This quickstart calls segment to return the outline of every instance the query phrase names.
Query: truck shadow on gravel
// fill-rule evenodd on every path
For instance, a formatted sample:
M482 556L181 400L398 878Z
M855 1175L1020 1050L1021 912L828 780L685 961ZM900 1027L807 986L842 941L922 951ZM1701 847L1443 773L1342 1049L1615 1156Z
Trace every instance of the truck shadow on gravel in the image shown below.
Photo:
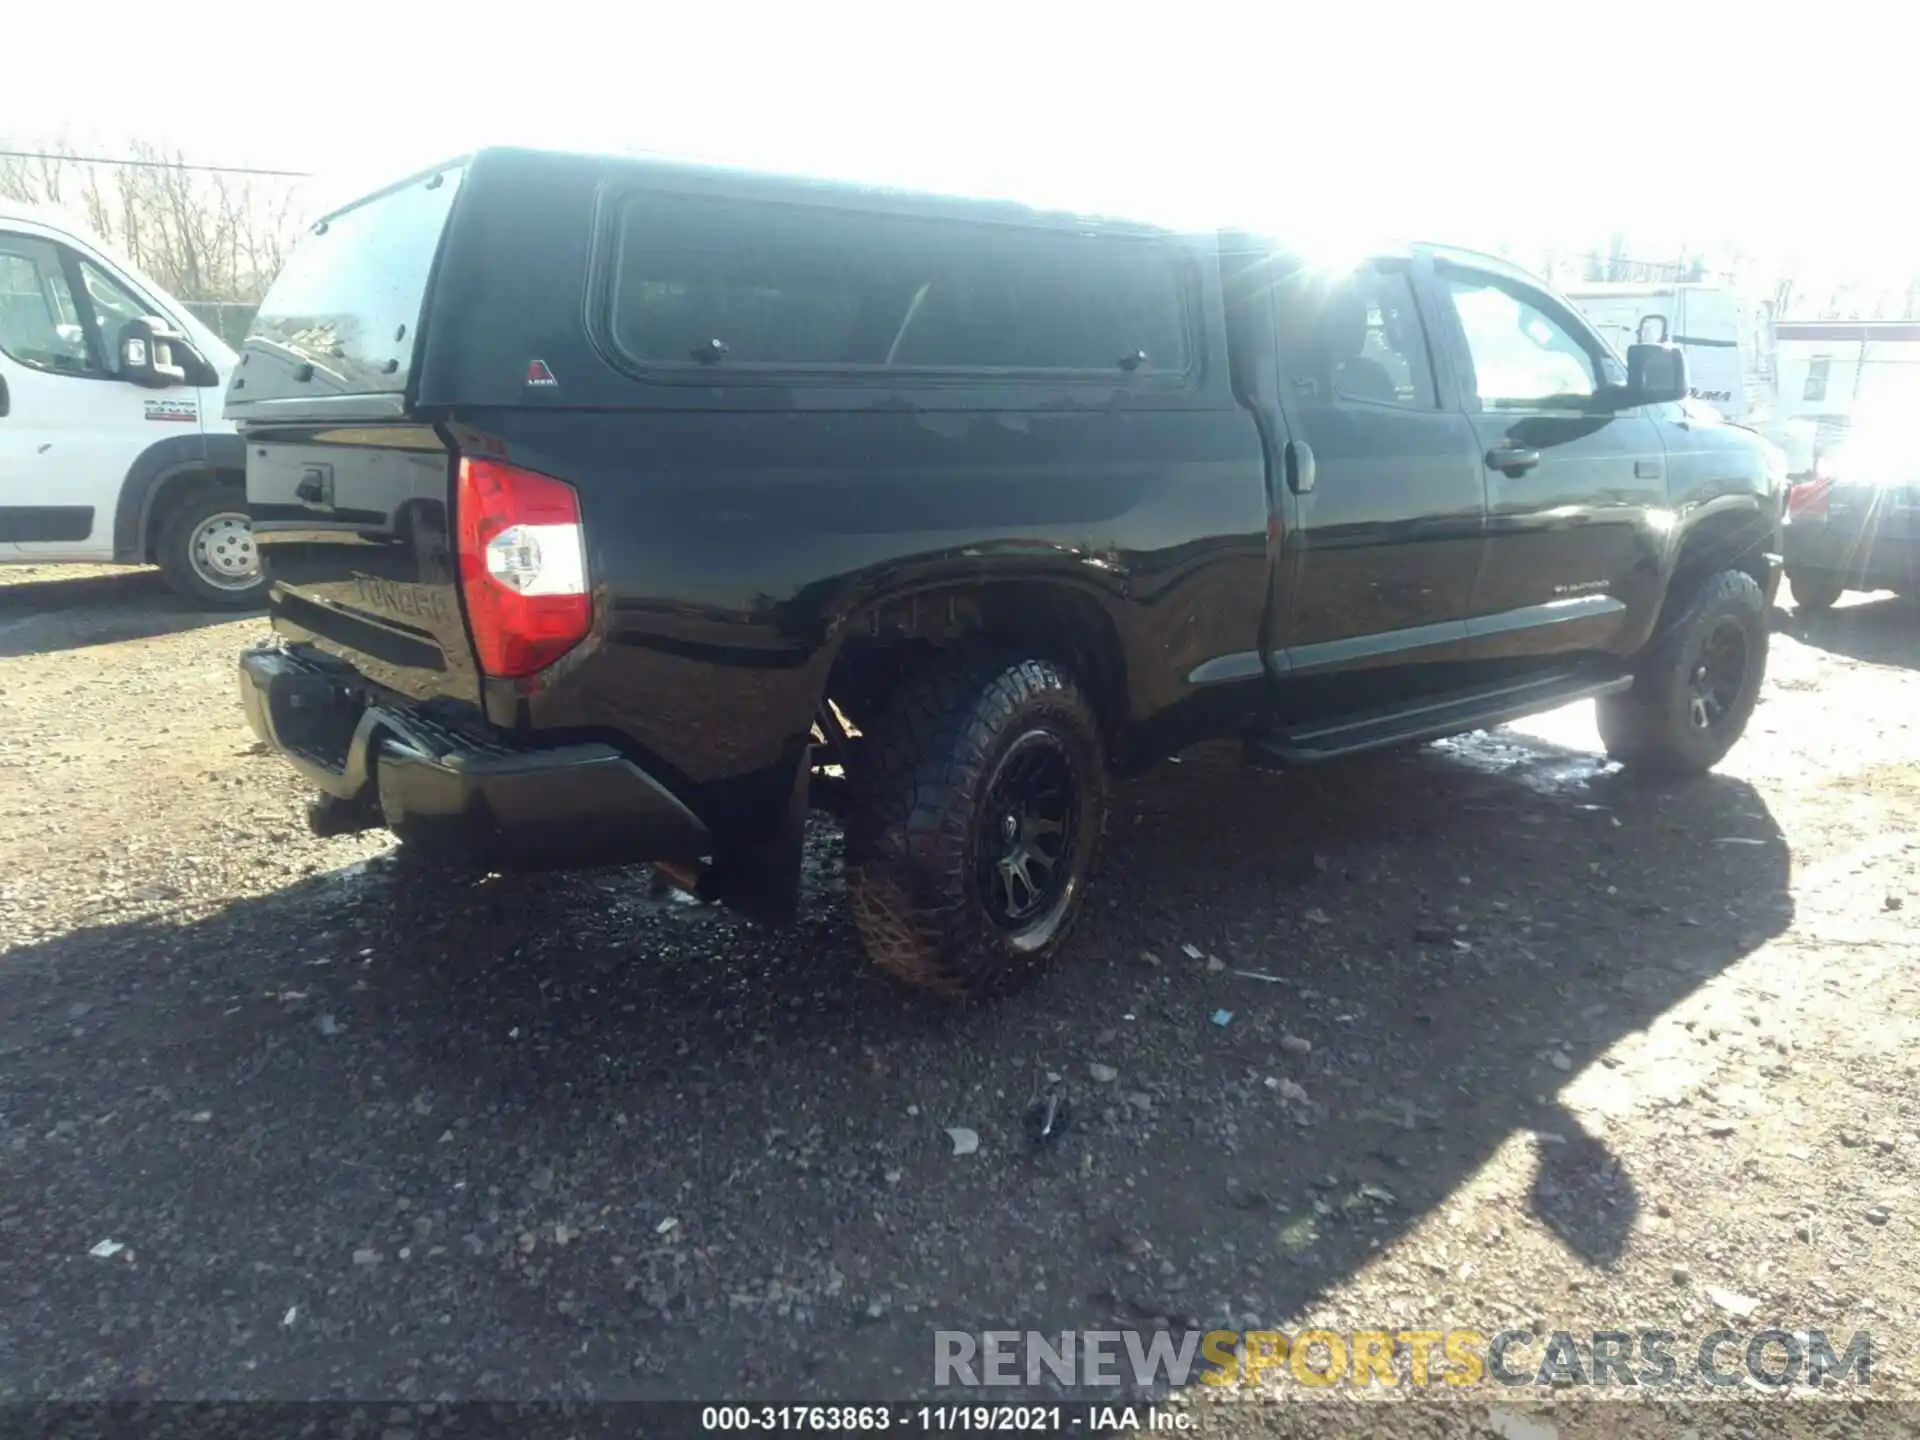
M1844 605L1825 613L1801 614L1797 612L1776 628L1813 647L1862 662L1920 670L1920 604L1903 597L1884 596Z
M935 1331L1274 1324L1375 1260L1518 1133L1539 1136L1531 1189L1485 1216L1508 1231L1543 1225L1589 1267L1621 1265L1644 1207L1684 1198L1685 1177L1633 1172L1557 1096L1610 1049L1791 922L1789 852L1760 795L1720 775L1663 791L1629 783L1590 755L1500 733L1287 778L1248 772L1226 751L1199 752L1117 790L1107 862L1070 963L1017 999L967 1012L923 1003L869 972L837 895L837 834L814 834L809 919L781 935L654 894L636 872L434 881L384 859L327 873L180 925L159 916L79 931L12 953L0 968L0 1062L6 1072L0 1341L12 1383L29 1392L300 1396L911 1396L930 1392ZM1452 1269L1420 1273L1382 1323L1466 1322ZM1054 1137L1035 1143L1027 1111L1049 1095L1068 1102ZM957 1155L947 1127L975 1132L978 1152ZM104 1238L128 1247L109 1260L86 1254Z
M0 658L14 658L174 634L240 620L262 612L220 610L197 604L171 590L158 570L142 568L47 580L16 580L0 585Z

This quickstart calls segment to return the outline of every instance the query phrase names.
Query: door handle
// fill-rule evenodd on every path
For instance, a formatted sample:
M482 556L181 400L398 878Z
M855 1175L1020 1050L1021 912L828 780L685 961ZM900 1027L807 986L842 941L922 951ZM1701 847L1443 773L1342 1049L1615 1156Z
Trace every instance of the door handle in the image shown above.
M1487 466L1510 476L1517 476L1538 466L1541 460L1540 450L1504 443L1489 450L1485 458Z
M1287 443L1284 458L1286 477L1289 488L1296 495L1309 493L1313 490L1317 477L1315 460L1309 445L1303 441L1294 440Z
M0 376L0 418L6 417L10 412L10 396L8 387L4 376Z

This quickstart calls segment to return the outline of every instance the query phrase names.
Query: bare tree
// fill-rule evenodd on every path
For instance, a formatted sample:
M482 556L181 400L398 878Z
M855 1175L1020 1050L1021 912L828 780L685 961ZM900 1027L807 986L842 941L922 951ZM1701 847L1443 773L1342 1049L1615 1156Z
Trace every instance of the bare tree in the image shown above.
M163 287L185 300L257 304L277 272L299 230L303 216L299 182L281 178L212 172L189 165L183 156L136 139L118 150L137 165L103 165L81 159L66 141L3 144L0 148L39 151L38 158L0 157L0 196L60 206L78 214L98 233L115 244Z
M1777 320L1789 317L1792 313L1797 272L1797 262L1790 260L1775 278L1769 315L1770 319Z
M1628 240L1624 231L1613 231L1604 248L1596 247L1587 251L1584 263L1584 278L1591 282L1613 282L1641 279L1643 265L1628 256Z

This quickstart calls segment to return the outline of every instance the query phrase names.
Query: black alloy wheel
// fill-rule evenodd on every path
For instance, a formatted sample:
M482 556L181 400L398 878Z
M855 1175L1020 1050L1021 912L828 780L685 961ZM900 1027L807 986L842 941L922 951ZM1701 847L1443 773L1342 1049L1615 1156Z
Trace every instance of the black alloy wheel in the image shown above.
M1689 681L1689 711L1692 724L1697 730L1710 730L1723 723L1734 711L1745 691L1749 661L1746 632L1740 623L1731 617L1721 617L1708 634L1701 648Z
M1078 837L1078 791L1070 757L1058 737L1042 728L1023 734L1001 760L983 801L977 847L976 878L987 914L996 926L1015 935L1046 925L1072 882Z

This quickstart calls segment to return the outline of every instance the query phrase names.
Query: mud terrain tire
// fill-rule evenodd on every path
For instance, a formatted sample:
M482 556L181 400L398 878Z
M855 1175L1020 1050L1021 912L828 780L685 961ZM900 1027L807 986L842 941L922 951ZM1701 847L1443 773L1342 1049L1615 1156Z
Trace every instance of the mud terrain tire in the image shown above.
M1741 736L1753 712L1764 678L1769 633L1765 600L1757 583L1745 572L1724 571L1704 579L1691 594L1674 602L1638 664L1633 689L1597 700L1598 727L1609 755L1633 770L1670 777L1704 774L1722 759Z
M912 985L956 1001L1006 995L1032 979L1061 948L1079 912L1102 832L1106 809L1106 772L1097 717L1070 673L1050 661L949 651L930 658L900 684L869 733L852 787L846 826L845 869L852 911L866 949L878 966Z

